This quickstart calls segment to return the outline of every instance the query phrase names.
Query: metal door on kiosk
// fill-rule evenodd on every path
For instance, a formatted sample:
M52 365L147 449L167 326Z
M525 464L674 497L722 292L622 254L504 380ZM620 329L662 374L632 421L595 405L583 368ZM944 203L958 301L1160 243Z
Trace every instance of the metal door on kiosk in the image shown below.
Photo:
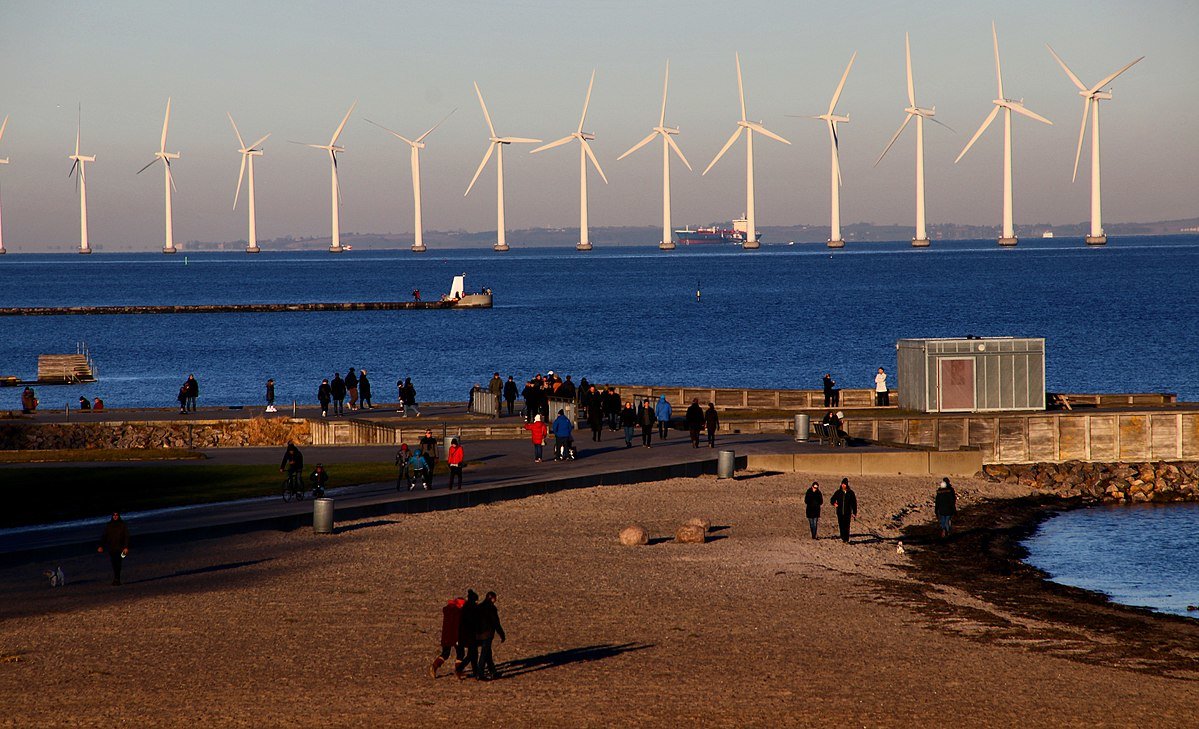
M938 358L937 363L937 383L938 401L936 410L941 412L952 411L974 411L976 406L975 360L971 358Z

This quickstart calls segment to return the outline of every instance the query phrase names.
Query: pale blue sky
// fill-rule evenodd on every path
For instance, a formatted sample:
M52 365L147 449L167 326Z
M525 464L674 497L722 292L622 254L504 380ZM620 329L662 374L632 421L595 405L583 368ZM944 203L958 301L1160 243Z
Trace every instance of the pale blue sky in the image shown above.
M929 220L997 225L1000 205L1000 124L993 127L959 165L952 162L988 111L995 88L989 21L997 20L1007 94L1056 122L1053 128L1016 118L1016 223L1069 223L1088 219L1088 166L1070 183L1082 101L1043 46L1049 41L1086 83L1095 81L1139 55L1148 57L1115 82L1115 99L1103 105L1105 220L1122 221L1195 216L1199 162L1199 44L1199 5L1189 0L1138 2L755 2L595 0L591 2L131 2L85 3L1 1L0 114L12 116L0 149L6 243L77 242L77 197L66 174L73 145L76 103L83 103L83 151L99 158L87 171L92 242L153 248L163 240L161 174L133 175L155 152L167 95L174 97L169 150L177 152L176 240L233 240L245 237L245 210L231 211L239 158L225 112L231 110L247 140L273 132L257 168L260 238L328 234L327 158L287 140L324 143L352 100L360 104L342 138L343 231L402 232L412 230L407 148L362 120L368 117L406 134L418 134L455 106L459 111L430 138L422 159L426 229L494 229L494 171L486 172L469 198L462 194L485 148L487 132L470 82L479 81L499 133L555 139L575 129L590 69L599 69L587 127L611 185L591 178L591 225L656 225L660 219L660 159L655 148L615 161L656 122L664 61L672 60L668 123L682 127L678 141L697 172L673 169L675 225L729 219L743 212L744 152L735 148L705 178L698 175L720 148L738 116L733 50L741 50L749 114L794 143L788 147L763 139L757 144L758 224L828 223L828 141L822 124L785 115L822 113L851 52L859 54L838 109L853 120L842 128L842 220L911 224L914 140L910 129L878 168L871 165L904 116L903 32L911 31L918 100L958 133L930 125L926 134ZM577 154L571 147L531 156L513 147L506 156L509 228L578 225Z

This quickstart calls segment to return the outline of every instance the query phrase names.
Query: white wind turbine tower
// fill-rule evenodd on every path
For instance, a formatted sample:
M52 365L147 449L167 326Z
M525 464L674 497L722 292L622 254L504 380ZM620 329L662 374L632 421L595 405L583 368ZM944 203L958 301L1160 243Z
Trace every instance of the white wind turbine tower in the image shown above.
M1085 239L1086 245L1106 245L1107 237L1103 230L1101 211L1100 154L1099 101L1112 99L1111 91L1100 91L1117 77L1144 58L1139 57L1105 78L1097 84L1088 88L1080 80L1047 43L1047 48L1079 90L1084 100L1084 106L1072 181L1076 180L1081 151L1086 131L1088 114L1094 106L1092 125L1091 195L1091 221L1090 234Z
M735 53L741 113L741 118L737 123L737 128L702 174L705 175L734 143L744 131L746 135L746 153L747 157L746 178L746 237L742 248L747 250L759 248L756 227L754 188L753 153L753 135L755 131L784 144L790 144L790 142L766 129L760 122L756 123L747 120L745 99L739 55Z
M156 162L161 161L164 168L165 212L165 238L163 254L173 254L177 252L173 239L172 191L175 187L170 167L171 160L180 158L180 153L168 153L165 149L169 123L171 103L170 97L168 97L160 143L160 150L154 155L154 159L140 170L138 174L146 170Z
M594 134L583 131L595 78L595 70L593 69L586 96L581 118L577 130L565 137L533 149L530 153L536 153L566 144L577 139L580 145L580 238L575 248L580 251L588 251L593 248L589 240L588 227L587 182L587 163L589 158L606 185L607 180L588 142L596 138Z
M1013 214L1012 159L1012 111L1052 126L1051 121L1025 108L1021 100L1014 100L1005 98L1002 81L1001 68L996 29L994 22L992 26L994 51L997 75L998 97L992 102L995 106L955 161L955 165L963 157L995 118L1001 108L1004 112L1003 193L1003 211L1002 232L998 242L1000 246L1016 246L1017 239L1014 233Z
M496 133L478 85L474 85L490 133L489 145L477 170L463 196L468 195L494 152L497 157L497 241L494 247L495 251L508 251L509 247L506 242L503 173L503 147L508 144L519 143L538 143L543 140L538 139L514 137L497 137Z
M7 252L4 246L3 237L2 212L2 201L0 201L0 256ZM0 140L2 140L3 136L9 117L6 115L2 123L0 123ZM0 164L9 164L9 159L7 158L0 158Z
M903 122L873 165L878 165L912 119L916 118L916 219L915 236L912 240L912 247L927 247L929 243L926 225L925 204L924 141L924 122L925 118L940 124L935 118L935 106L931 108L922 108L917 105L915 98L909 37L905 32L905 44L907 91L909 106L905 108L906 115Z
M356 105L356 100L351 106L334 132L328 144L324 145L312 144L306 144L305 146L326 151L329 153L331 168L331 245L329 251L333 253L340 253L345 250L340 244L340 231L339 210L341 199L338 177L337 154L346 150L342 147L338 147L336 143Z
M663 236L658 247L662 250L673 250L675 246L672 230L670 206L670 151L673 150L691 172L691 167L678 146L670 136L679 134L679 129L666 127L664 122L669 78L669 62L667 60L660 118L657 126L643 139L619 157L618 161L626 157L652 141L656 136L660 136L662 140L663 180Z
M263 156L263 151L259 146L272 135L269 133L250 145L246 146L230 113L227 113L239 144L239 152L241 156L241 163L233 207L236 208L243 179L248 169L248 243L246 252L253 254L262 251L257 243L256 232L256 220L254 176L254 157Z
M428 250L423 241L423 230L420 174L419 151L425 148L424 139L449 118L457 110L454 109L442 119L418 137L410 139L368 119L368 122L390 133L410 146L410 159L414 200L415 236L412 251L418 253Z
M856 56L855 50L848 64L833 95L826 113L812 118L825 121L829 132L831 161L831 214L830 237L827 243L828 248L843 248L845 244L841 234L839 191L842 180L839 159L839 139L836 129L837 123L849 123L848 115L842 116L833 114Z
M88 232L85 164L96 160L95 156L80 155L81 117L81 107L79 108L77 122L77 134L74 154L67 157L73 161L68 177L78 172L77 185L80 195L80 254L90 254L92 251L89 245Z

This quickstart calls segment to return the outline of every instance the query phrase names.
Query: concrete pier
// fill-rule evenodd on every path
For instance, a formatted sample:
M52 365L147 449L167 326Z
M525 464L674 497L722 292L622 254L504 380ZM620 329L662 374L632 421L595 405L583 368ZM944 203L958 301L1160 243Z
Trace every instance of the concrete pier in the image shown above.
M439 301L286 303L162 305L96 306L61 307L0 307L0 316L110 315L145 314L190 314L343 311L406 310L420 310L466 308L491 308L490 300L484 304L462 304L456 300Z

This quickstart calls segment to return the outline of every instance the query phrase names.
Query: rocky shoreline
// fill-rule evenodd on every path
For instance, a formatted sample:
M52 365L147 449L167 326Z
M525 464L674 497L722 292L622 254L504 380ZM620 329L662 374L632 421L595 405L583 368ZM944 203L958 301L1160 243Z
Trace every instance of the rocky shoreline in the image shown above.
M1011 465L996 464L984 466L983 476L993 482L1015 483L1040 492L1066 498L1089 498L1111 503L1130 503L1199 501L1199 462L1189 461L1164 462L1106 463L1069 461L1061 463L1042 463Z

